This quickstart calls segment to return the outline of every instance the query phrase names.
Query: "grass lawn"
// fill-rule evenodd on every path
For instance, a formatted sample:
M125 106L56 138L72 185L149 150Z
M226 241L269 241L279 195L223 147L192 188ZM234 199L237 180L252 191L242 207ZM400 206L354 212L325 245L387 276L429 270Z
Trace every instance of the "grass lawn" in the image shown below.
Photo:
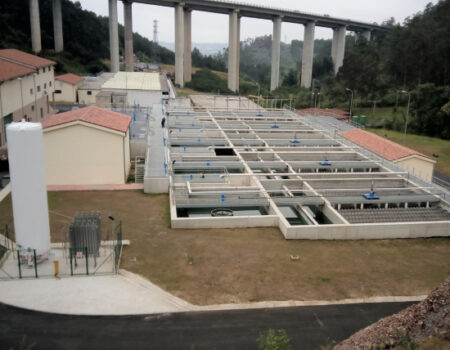
M277 228L221 229L190 230L169 228L168 195L146 195L139 191L90 191L84 192L49 192L49 200L52 240L59 241L62 237L60 233L76 211L99 210L104 216L111 214L123 222L124 238L131 240L131 245L124 248L120 267L143 276L172 293L193 303L200 305L270 300L323 300L386 295L417 295L426 294L445 279L450 273L450 238L430 239L357 241L286 241ZM0 205L0 225L12 221L10 195ZM106 218L103 222L103 230L108 231L109 223ZM300 255L300 261L291 261L290 255Z
M416 150L428 156L432 157L433 153L439 155L439 158L435 159L437 162L435 166L436 170L450 176L450 141L426 136L408 134L404 143L403 138L404 133L383 129L366 129L368 130L382 136L387 135L387 138L391 140Z
M372 123L381 122L382 119L388 117L388 118L392 117L400 119L403 124L406 114L406 107L402 106L397 107L397 112L394 112L393 107L378 107L375 109L375 113L373 116L373 108L369 107L361 108L355 108L353 111L353 115L366 115L368 123Z

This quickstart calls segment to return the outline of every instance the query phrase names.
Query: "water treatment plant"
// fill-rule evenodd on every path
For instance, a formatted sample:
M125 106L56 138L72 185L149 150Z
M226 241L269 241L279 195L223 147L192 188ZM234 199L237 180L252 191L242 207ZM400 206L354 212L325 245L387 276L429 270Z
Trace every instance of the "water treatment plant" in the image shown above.
M447 236L450 231L450 208L445 193L396 168L392 163L375 158L341 137L332 129L320 129L311 118L302 117L288 110L240 109L203 109L181 108L169 103L167 110L160 106L167 117L167 127L154 129L149 137L144 183L146 192L170 192L171 222L173 228L262 227L277 226L286 239L366 239Z

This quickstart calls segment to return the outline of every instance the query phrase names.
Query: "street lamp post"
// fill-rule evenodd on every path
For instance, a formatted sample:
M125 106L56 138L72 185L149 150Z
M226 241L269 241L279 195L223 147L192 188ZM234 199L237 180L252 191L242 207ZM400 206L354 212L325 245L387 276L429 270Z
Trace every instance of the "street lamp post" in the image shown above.
M410 92L403 90L400 92L408 95L408 100L406 116L404 132L403 142L404 141L405 143L406 139L407 129L409 118L410 100L411 95Z
M23 102L23 98L22 83L22 79L20 76L18 79L20 83L20 87L21 99L21 111L22 117L21 119L25 118L24 117Z
M349 91L351 94L350 109L350 117L352 117L353 100L353 90L352 90L348 88L346 88L346 91Z

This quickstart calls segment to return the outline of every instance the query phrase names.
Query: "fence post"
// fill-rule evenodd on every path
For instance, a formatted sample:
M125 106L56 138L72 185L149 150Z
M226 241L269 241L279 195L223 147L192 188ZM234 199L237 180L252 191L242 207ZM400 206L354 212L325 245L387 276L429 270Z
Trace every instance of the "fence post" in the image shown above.
M38 278L37 265L36 250L37 249L33 249L34 259L35 276L35 278Z
M72 277L73 275L73 269L72 254L72 249L74 248L69 248L70 265L70 271Z
M88 260L88 249L86 246L85 250L86 262L86 274L89 275Z
M19 275L20 280L22 278L21 267L20 256L20 252L21 251L17 250L18 263Z

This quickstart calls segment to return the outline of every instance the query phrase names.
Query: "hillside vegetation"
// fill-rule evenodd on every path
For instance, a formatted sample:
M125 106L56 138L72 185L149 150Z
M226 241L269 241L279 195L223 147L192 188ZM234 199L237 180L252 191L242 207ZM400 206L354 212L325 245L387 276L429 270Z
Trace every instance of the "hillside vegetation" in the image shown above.
M103 70L109 70L109 38L108 17L98 16L92 12L82 9L79 2L74 3L68 0L62 0L63 33L64 37L64 52L59 54L53 51L54 45L52 15L52 0L39 0L40 7L41 37L43 50L42 56L50 58L57 62L56 70L58 73L65 72L70 72L82 74L91 73L96 73ZM24 51L31 52L31 42L28 0L17 0L13 1L0 1L0 48L16 48ZM142 60L173 64L174 60L174 53L152 42L139 34L133 33L134 53ZM123 46L124 40L124 26L119 25L119 47L121 55L124 50Z

